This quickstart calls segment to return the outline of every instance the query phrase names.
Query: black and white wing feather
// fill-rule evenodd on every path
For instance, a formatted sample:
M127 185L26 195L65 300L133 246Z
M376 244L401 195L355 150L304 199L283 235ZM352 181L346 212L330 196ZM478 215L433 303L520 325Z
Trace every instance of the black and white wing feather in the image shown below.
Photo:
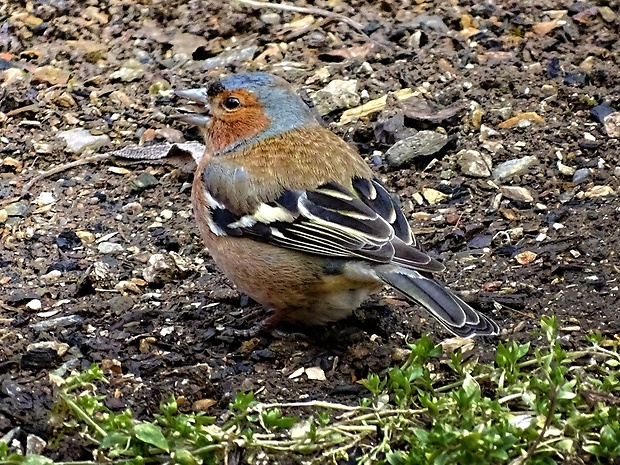
M355 178L352 183L353 192L336 183L327 183L311 190L286 190L272 201L260 204L250 213L241 215L233 213L222 200L209 193L207 202L211 207L211 229L216 235L246 236L269 243L306 253L335 257L364 259L383 264L394 263L407 268L431 272L441 271L445 268L441 264L415 248L415 241L408 224L398 205L377 179Z

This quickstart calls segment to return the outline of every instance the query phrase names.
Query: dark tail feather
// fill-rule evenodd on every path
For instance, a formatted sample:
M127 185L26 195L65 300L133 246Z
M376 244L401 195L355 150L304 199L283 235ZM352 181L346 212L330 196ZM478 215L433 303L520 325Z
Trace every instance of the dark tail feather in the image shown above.
M409 301L421 305L427 310L449 331L460 337L469 337L477 335L494 335L499 334L499 327L492 319L474 309L439 283L422 275L415 270L390 267L376 267L377 274L384 282L402 293Z

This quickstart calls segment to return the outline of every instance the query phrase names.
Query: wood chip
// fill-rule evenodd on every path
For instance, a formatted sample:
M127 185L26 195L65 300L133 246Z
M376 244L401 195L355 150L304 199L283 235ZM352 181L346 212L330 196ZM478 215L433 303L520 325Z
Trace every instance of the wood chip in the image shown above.
M121 167L112 166L108 168L108 171L115 174L126 175L131 173L131 170Z
M345 111L340 118L339 124L346 124L363 117L365 117L382 110L386 106L387 98L387 94L379 98L369 101L357 107L352 108ZM397 99L402 101L412 97L420 95L420 93L409 88L405 88L395 92L394 95Z
M516 255L514 258L519 264L524 265L528 264L535 260L537 258L537 254L533 252L527 251L526 251Z
M534 123L543 123L545 122L544 118L539 115L535 112L527 112L515 116L508 119L498 125L499 128L504 129L508 129L516 127L522 127L529 124Z
M303 367L300 367L289 375L288 378L291 379L295 379L299 377L304 374L305 370Z

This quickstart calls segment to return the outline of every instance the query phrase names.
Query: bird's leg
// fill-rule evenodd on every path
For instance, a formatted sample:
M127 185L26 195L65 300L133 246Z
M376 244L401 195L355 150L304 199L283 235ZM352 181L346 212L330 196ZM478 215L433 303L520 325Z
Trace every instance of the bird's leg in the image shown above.
M267 309L267 314L258 323L247 329L237 329L228 327L223 330L222 335L243 338L247 339L258 336L262 332L272 329L282 318L282 314L273 309ZM250 315L241 318L246 321ZM259 312L252 312L252 316Z
M242 315L237 319L245 323L255 319L262 315L263 319L268 318L272 316L273 310L265 310L265 308L259 306L258 308L251 309L248 311L244 310Z

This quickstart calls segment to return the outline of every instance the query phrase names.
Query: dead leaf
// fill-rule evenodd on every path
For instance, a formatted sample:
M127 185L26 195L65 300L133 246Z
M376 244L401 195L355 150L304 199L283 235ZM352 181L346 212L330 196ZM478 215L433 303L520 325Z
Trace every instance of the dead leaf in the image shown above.
M451 338L446 339L440 343L445 353L452 353L459 349L463 352L469 351L473 349L475 344L474 339L470 338L465 338L456 336Z
M205 149L204 145L194 142L189 143L173 144L158 144L147 146L129 146L119 150L107 153L108 155L136 163L145 160L162 164L169 164L178 168L182 171L189 173L194 171L198 162L204 154Z
M439 124L455 116L467 108L466 102L458 102L444 108L438 109L426 100L422 98L415 97L408 100L402 104L405 116L412 120L428 122L435 124Z
M305 372L308 378L308 379L313 380L325 381L326 379L324 371L319 367L317 366L315 367L310 367L305 369Z

